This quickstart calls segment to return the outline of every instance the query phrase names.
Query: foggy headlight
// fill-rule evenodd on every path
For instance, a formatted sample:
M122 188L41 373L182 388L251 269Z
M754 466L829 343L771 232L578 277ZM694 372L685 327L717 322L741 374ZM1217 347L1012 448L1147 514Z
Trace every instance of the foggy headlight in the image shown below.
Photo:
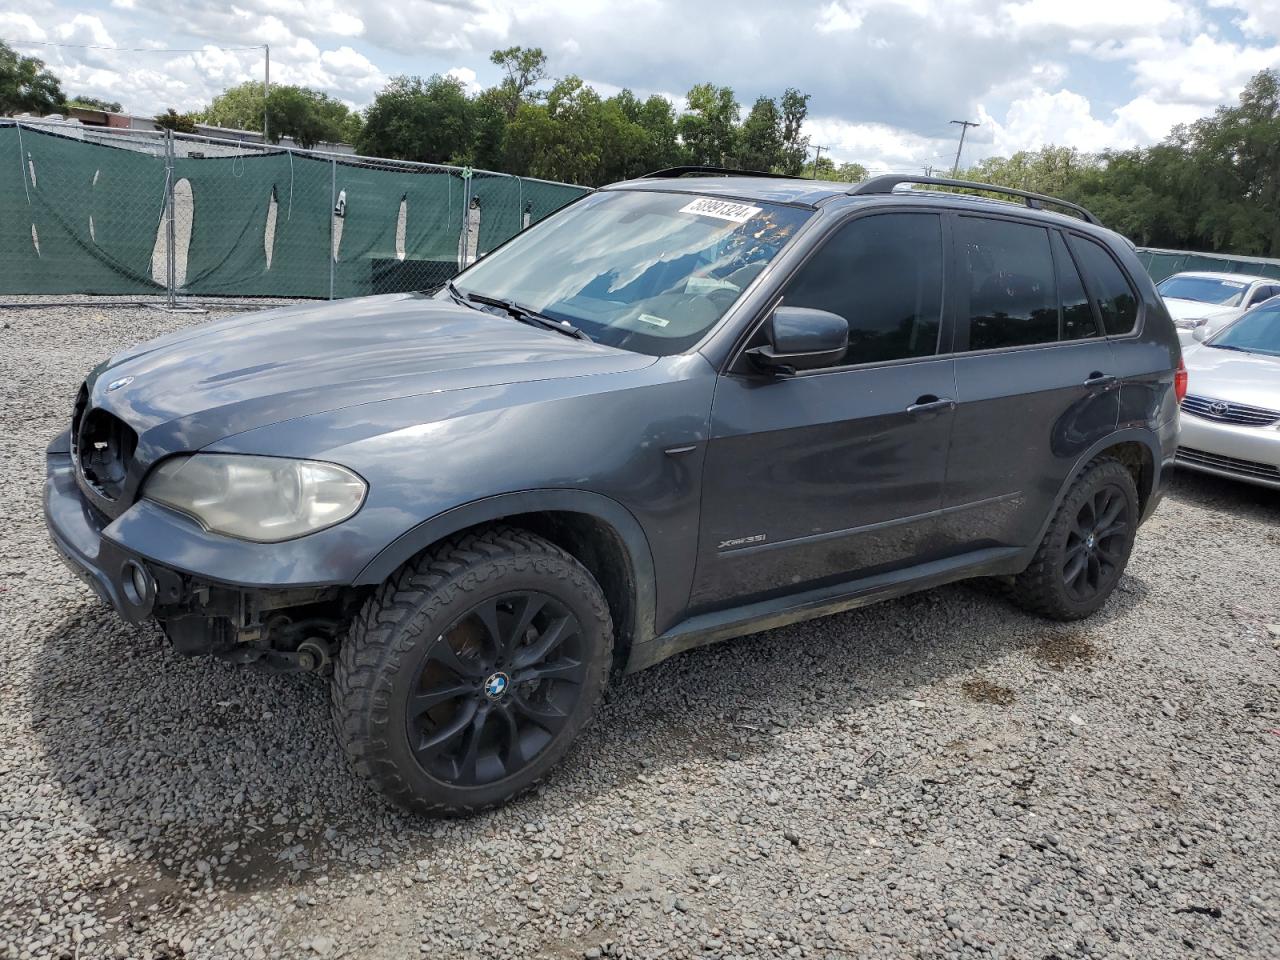
M363 479L348 469L331 463L260 456L221 454L198 454L172 458L161 463L148 477L141 495L192 517L209 531L255 542L278 542L297 538L340 523L358 512L368 488Z

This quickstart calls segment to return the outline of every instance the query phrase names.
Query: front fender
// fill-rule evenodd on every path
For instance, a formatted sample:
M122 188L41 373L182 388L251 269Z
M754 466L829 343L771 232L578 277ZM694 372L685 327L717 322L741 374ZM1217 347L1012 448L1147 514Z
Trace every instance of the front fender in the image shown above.
M642 642L655 636L655 612L656 606L654 566L651 549L640 523L622 504L600 494L575 489L542 489L517 492L489 497L452 508L413 527L387 546L363 569L353 583L358 586L380 584L411 557L443 539L468 528L521 514L555 511L581 514L594 518L612 529L624 546L630 566L630 581L634 585L635 607L634 642Z

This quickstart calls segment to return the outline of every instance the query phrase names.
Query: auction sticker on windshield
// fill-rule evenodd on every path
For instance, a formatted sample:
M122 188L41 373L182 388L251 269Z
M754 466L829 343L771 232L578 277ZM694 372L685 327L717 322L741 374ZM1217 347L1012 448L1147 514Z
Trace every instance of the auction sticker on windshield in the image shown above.
M762 208L731 201L727 201L710 198L699 198L682 207L679 212L702 215L741 224L746 222L759 213Z

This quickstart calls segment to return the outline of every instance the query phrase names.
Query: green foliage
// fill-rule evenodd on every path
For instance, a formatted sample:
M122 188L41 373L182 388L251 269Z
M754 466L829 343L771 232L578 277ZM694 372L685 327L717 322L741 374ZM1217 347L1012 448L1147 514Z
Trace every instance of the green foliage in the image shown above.
M777 104L772 98L762 96L757 99L739 132L736 158L738 167L745 170L769 172L782 166L784 154L782 117Z
M118 113L123 111L121 102L110 101L78 94L67 103L67 108L77 108Z
M359 114L353 112L344 104L323 93L304 87L285 85L272 87L269 97L264 97L263 85L256 81L249 81L227 89L215 98L198 118L205 123L225 128L256 131L263 130L264 114L268 119L268 134L272 142L279 143L283 137L291 137L300 147L309 148L325 142L354 142L362 126Z
M179 113L171 106L165 113L155 116L154 121L158 127L181 133L196 133L197 115Z
M514 118L521 104L535 98L533 94L533 87L547 77L547 58L540 48L526 49L518 45L494 52L490 55L490 62L506 70L506 76L496 89L499 102L508 120Z
M807 172L813 179L850 183L858 183L868 178L868 171L863 165L855 162L846 162L838 165L829 157L821 157L816 159Z
M0 40L0 116L27 112L40 116L63 110L67 101L57 77L45 68L45 64L37 58L22 55Z
M201 113L200 118L205 124L232 129L261 131L265 107L264 85L256 81L248 81L226 89L220 94Z
M803 94L795 88L788 88L781 97L783 155L779 172L794 175L801 175L809 145L809 138L802 135L801 130L807 115L807 105L810 98L810 94Z
M739 113L739 105L731 88L717 86L710 83L700 83L691 88L687 95L688 110L678 118L677 127L688 163L704 165L726 166L733 164L737 135L736 127Z
M473 107L461 81L437 74L427 78L402 76L394 78L366 111L364 126L356 144L359 151L366 155L444 164L454 159L465 160L474 146Z

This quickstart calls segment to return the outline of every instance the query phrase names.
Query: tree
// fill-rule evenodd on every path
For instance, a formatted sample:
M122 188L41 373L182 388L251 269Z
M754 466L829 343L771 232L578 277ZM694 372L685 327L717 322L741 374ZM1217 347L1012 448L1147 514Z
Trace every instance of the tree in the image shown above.
M473 145L472 112L462 81L437 74L428 78L401 76L395 78L377 96L366 112L364 126L357 141L358 150L363 154L424 162L441 163L466 158Z
M736 154L737 166L742 170L770 172L782 166L784 158L784 148L782 124L782 117L777 104L772 98L761 96L756 101L743 124L739 133Z
M691 88L687 95L688 111L680 116L677 126L689 162L693 164L723 166L733 158L736 139L736 125L739 112L739 105L731 88L717 86L710 83L700 83Z
M262 83L254 81L247 81L222 91L201 114L201 119L205 124L232 129L261 131L265 107L265 96Z
M858 183L868 178L868 172L864 165L854 162L844 162L837 166L831 156L816 158L811 170L811 175L816 179L849 183Z
M513 119L520 105L524 103L535 85L547 77L547 58L540 48L524 48L517 45L503 50L493 51L489 60L506 71L506 76L498 88L500 101L508 119Z
M118 113L123 111L121 102L109 101L83 95L76 95L67 104L67 108L78 108Z
M319 92L304 87L282 86L273 88L266 100L269 137L274 144L286 136L305 149L310 149L321 143L342 141L349 136L358 136L361 126L358 115L353 115L346 105Z
M788 88L783 94L780 101L782 124L782 159L780 172L792 175L799 175L803 169L809 146L809 137L802 135L802 129L807 116L807 105L810 98L810 94L803 94L795 88Z
M286 85L272 87L269 96L264 96L262 85L255 81L248 81L227 89L216 97L200 116L203 122L220 127L256 131L263 130L264 114L268 117L268 133L272 142L277 143L284 137L291 137L300 147L309 148L323 142L354 142L361 129L360 117L340 101L331 98L326 94L306 87Z
M0 115L9 115L27 112L42 116L65 109L66 101L59 79L45 68L43 61L33 57L23 56L0 40Z
M179 113L171 107L163 114L158 115L153 119L158 127L182 133L195 133L197 129L196 125L197 119L197 114L185 114Z

